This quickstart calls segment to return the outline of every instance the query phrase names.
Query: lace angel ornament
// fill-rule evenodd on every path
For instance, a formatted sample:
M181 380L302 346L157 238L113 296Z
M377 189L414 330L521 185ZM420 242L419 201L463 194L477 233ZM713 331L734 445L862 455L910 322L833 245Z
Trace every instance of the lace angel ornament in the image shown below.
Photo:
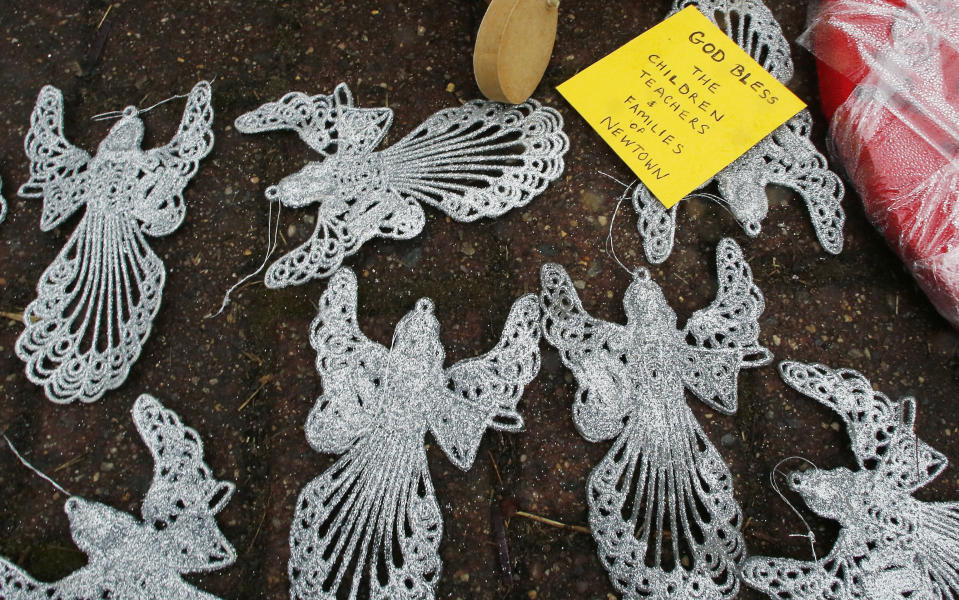
M749 236L757 237L768 210L767 185L774 184L792 189L805 201L817 238L824 249L833 255L842 251L845 216L840 203L845 191L841 179L828 168L827 161L810 140L812 122L809 110L803 110L754 146L700 188L716 182L720 197L707 195L724 203ZM673 14L693 4L777 79L786 84L793 76L793 67L789 45L773 15L761 0L674 0ZM679 203L667 210L642 183L637 183L632 194L633 205L639 216L638 225L647 259L655 265L664 262L672 252Z
M55 583L39 583L12 564L0 558L0 598L7 600L77 600L100 599L147 600L217 600L214 596L200 591L182 579L183 574L216 570L231 565L236 557L234 549L219 530L214 517L227 503L234 491L233 483L216 480L204 462L202 443L196 431L182 424L178 416L149 395L141 395L132 409L134 424L154 457L154 478L142 506L143 521L108 506L73 496L66 501L65 507L74 541L88 557L88 565Z
M424 443L428 430L455 466L468 471L486 428L511 432L521 431L524 421L515 409L525 387L539 371L539 310L535 295L524 296L513 304L500 341L490 353L443 368L444 353L431 301L423 297L397 325L390 350L366 338L357 325L357 282L351 270L342 267L331 279L310 332L324 389L304 428L309 442L317 452L342 454L341 458L300 492L290 535L290 597L299 600L374 598L396 600L431 599L442 567L438 551L442 530L442 517L429 474Z
M58 88L44 86L39 95L25 142L32 177L18 192L24 198L43 198L41 228L44 232L58 226L85 204L85 213L65 246L39 279L36 299L23 311L26 328L16 343L16 353L26 364L27 377L44 388L48 398L55 403L92 402L122 384L140 353L159 307L165 278L164 264L148 245L145 236L168 235L182 223L185 213L182 192L213 145L211 91L208 82L199 82L190 93L178 131L167 145L145 151L140 148L145 130L136 107L127 107L100 145L94 157L70 144L63 135L63 98Z
M783 558L751 557L742 572L744 582L774 598L785 600L894 600L953 600L959 597L959 503L924 502L911 495L941 473L947 466L947 458L919 439L914 432L916 409L913 397L895 401L873 389L869 381L856 371L796 362L780 363L780 375L789 386L836 411L844 420L859 467L855 472L844 467L793 473L788 476L790 487L801 495L808 506L820 516L838 521L842 529L829 555L815 562Z
M580 385L572 408L575 426L591 442L615 439L611 449L589 477L587 492L590 525L602 561L616 590L626 599L730 599L739 591L738 571L744 551L740 509L733 495L731 473L684 401L684 387L715 410L730 414L737 410L737 382L739 370L769 363L771 353L758 344L758 320L765 302L736 243L724 238L717 248L719 288L716 299L706 308L695 312L681 330L676 327L676 316L661 291L644 270L636 274L623 299L627 322L625 326L592 318L585 310L564 268L554 264L543 265L541 298L543 335L558 351Z
M310 239L271 265L264 280L268 287L279 288L329 276L370 238L411 239L423 231L425 218L421 203L435 206L457 221L471 222L484 217L496 217L528 203L562 173L568 144L559 113L532 100L513 106L477 101L437 112L405 137L384 150L374 151L389 130L394 115L389 108L355 108L349 87L341 83L331 95L308 96L296 91L237 118L236 130L249 133L288 129L294 131L321 158L265 190L267 199L294 208L317 204L317 221Z

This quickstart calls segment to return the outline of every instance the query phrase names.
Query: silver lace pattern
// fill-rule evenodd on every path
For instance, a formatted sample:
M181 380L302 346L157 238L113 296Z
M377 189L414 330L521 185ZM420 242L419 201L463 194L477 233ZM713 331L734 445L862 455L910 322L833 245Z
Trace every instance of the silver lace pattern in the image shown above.
M7 600L77 600L100 599L149 600L216 600L214 596L201 591L181 579L183 574L211 571L232 565L237 554L219 529L214 516L228 503L235 486L230 482L216 480L204 462L202 443L196 431L183 425L176 413L164 408L153 396L141 395L132 408L134 424L154 458L154 477L141 508L142 520L103 504L73 496L64 503L74 543L89 557L86 566L54 584L37 582L13 564L0 557L0 598Z
M779 369L782 379L793 388L835 411L845 423L859 469L854 471L844 467L791 473L788 477L790 487L802 496L807 506L820 516L837 521L842 529L829 555L813 562L786 558L751 557L742 572L745 583L775 598L785 600L874 600L883 599L954 600L959 597L959 502L928 502L915 499L912 494L938 476L947 466L947 458L915 436L916 402L910 396L896 402L872 388L870 382L857 371L796 362L782 362Z
M92 402L122 384L140 353L159 307L165 278L164 264L148 245L145 236L163 236L177 229L186 214L182 192L213 145L211 91L208 82L199 82L190 93L178 131L167 145L145 151L141 149L144 127L136 107L127 107L100 145L94 157L69 143L63 133L63 100L59 89L46 85L39 94L25 142L31 177L18 191L23 198L43 198L41 231L55 228L85 204L85 213L65 246L39 279L36 299L23 311L26 328L16 342L16 353L26 364L27 377L44 388L48 398L55 403Z
M2 195L2 193L0 193L0 223L4 222L7 212L7 205L6 201ZM0 180L0 192L2 191L2 180Z
M442 516L429 475L424 442L428 430L453 464L465 471L471 467L485 429L513 432L523 429L523 419L515 409L525 387L539 371L539 307L532 293L514 302L499 342L490 353L443 368L444 354L431 301L423 297L397 325L391 349L367 339L357 324L357 282L354 273L345 267L335 272L320 302L319 312L311 327L311 343L317 353L317 368L324 388L304 427L309 444L318 452L342 454L341 458L300 492L290 535L290 597L296 600L363 598L390 600L431 598L442 567L438 549L442 533Z
M543 336L558 350L565 365L572 371L579 385L572 409L574 423L585 439L595 442L614 439L611 449L589 476L587 491L590 525L600 557L616 589L625 599L730 599L739 591L738 572L744 553L741 510L733 495L733 479L725 463L700 426L684 399L684 387L717 411L731 414L737 410L737 383L739 370L770 363L772 354L758 343L758 320L765 303L737 244L726 238L717 247L718 294L709 306L694 313L681 329L659 286L642 270L635 274L623 300L627 321L626 326L595 319L586 312L566 271L556 263L543 265L541 300Z
M844 216L840 203L845 190L840 178L828 168L826 159L811 142L811 116L808 110L803 110L701 186L706 186L715 180L722 200L749 236L757 236L769 209L765 189L770 183L793 189L806 203L817 238L827 253L838 254L842 251ZM771 12L760 0L675 0L672 14L693 4L775 77L785 84L792 77L793 69L789 45ZM663 263L672 251L679 203L668 210L638 181L632 195L632 202L639 216L638 225L647 258L653 264Z
M239 117L234 126L243 133L292 129L321 158L266 189L266 198L294 208L317 204L317 221L310 239L272 264L265 277L267 287L279 288L329 276L341 265L344 258L357 252L364 243L374 237L410 239L422 232L425 218L421 203L435 206L456 221L466 222L499 216L514 208L526 205L563 171L568 142L559 113L532 100L516 106L477 101L437 112L404 138L382 151L374 151L389 130L393 114L389 108L354 108L351 91L341 83L331 95L310 96L296 91Z

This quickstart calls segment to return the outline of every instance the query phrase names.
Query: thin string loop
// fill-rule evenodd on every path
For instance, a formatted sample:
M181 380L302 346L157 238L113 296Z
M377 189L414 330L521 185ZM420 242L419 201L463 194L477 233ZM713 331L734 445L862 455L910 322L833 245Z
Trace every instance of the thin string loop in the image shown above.
M40 477L49 483L59 491L69 497L73 495L51 478L27 461L18 451L9 438L5 435L2 436L14 454L21 463Z
M282 203L277 202L276 220L275 227L273 224L273 209L274 201L269 203L268 223L267 252L260 266L253 272L245 276L228 289L224 296L220 307L218 311L205 315L204 319L214 318L221 314L231 302L231 294L238 288L252 278L258 275L266 266L276 249L278 244L280 221L282 207Z
M161 105L174 100L188 97L188 94L177 94L160 101L145 109L138 109L136 114L140 115L150 111ZM109 111L91 117L91 120L98 121L108 120L118 118L124 115L124 111Z
M781 490L776 479L776 474L780 472L779 469L782 464L793 459L804 461L818 471L818 467L811 461L803 457L797 456L791 456L783 459L776 464L770 473L770 482L773 489L780 497L799 518L807 530L807 534L789 534L790 537L806 537L809 541L814 562L818 562L815 546L815 534L806 520L798 509L789 501ZM782 473L785 478L786 474Z
M613 230L616 218L623 202L629 194L636 181L629 185L624 184L625 190L619 199L611 217L609 227L608 234L605 241L605 247L607 254L611 256L620 267L632 277L637 277L643 279L650 279L649 271L644 267L640 267L635 270L629 270L616 254L613 236Z

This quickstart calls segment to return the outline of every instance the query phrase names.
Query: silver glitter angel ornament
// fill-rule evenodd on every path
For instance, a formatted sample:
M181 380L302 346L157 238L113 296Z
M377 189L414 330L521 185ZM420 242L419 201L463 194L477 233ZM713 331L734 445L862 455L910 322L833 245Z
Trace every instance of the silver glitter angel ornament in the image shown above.
M184 425L175 413L165 408L153 397L142 394L132 409L134 423L154 458L154 477L142 505L142 520L103 504L72 496L64 503L74 541L89 558L86 566L54 584L37 582L14 565L0 558L0 598L7 600L77 600L100 599L151 600L215 600L214 596L201 591L181 579L183 574L211 571L232 565L237 554L219 529L214 517L228 502L234 491L233 483L216 480L204 462L202 443L196 431Z
M297 600L376 598L395 600L431 599L442 568L438 550L442 533L442 518L430 477L424 443L428 431L457 468L470 469L485 430L520 432L524 421L515 409L525 387L539 371L539 308L534 294L515 301L498 344L491 352L444 368L444 352L432 303L425 297L397 324L391 349L367 339L357 325L357 281L352 271L342 267L331 279L312 326L311 337L324 390L306 423L306 438L317 452L343 454L339 460L302 490L290 532L290 597Z
M235 125L240 132L251 133L286 129L294 131L321 158L266 189L267 199L294 208L317 204L316 225L310 239L272 264L265 277L267 287L279 288L329 276L370 238L412 239L423 230L425 218L421 204L433 205L457 221L467 222L499 216L516 207L525 206L564 170L563 156L569 147L559 113L532 100L513 106L477 101L437 112L408 135L384 150L375 151L389 130L393 114L389 108L355 108L349 88L340 83L331 95L310 96L296 91L237 118Z
M92 402L122 384L142 349L160 305L165 278L164 264L147 244L146 236L165 236L179 227L186 213L182 192L213 145L211 91L208 82L200 82L190 91L179 129L167 145L144 151L141 147L144 131L138 108L126 106L93 157L68 142L63 133L63 98L58 88L44 86L39 95L25 142L32 177L18 192L24 198L43 198L41 229L45 232L61 224L81 207L86 207L84 215L61 252L40 278L37 298L23 311L26 328L17 341L16 354L25 362L28 379L43 387L49 400L59 403Z
M809 110L803 110L709 180L700 189L715 181L720 195L693 193L719 201L727 207L749 236L757 236L768 211L767 184L783 186L796 192L806 203L816 236L824 249L831 254L840 254L843 244L844 213L840 204L845 190L840 178L828 168L827 161L810 140L812 122ZM761 0L675 0L671 15L690 5L695 6L777 79L786 84L793 76L793 67L789 46L777 21ZM647 259L656 264L664 262L672 251L679 203L667 210L642 183L637 183L632 194L632 202L639 216L638 225Z
M873 389L869 381L856 371L796 362L781 362L780 375L789 386L834 410L844 420L859 468L855 471L843 467L827 470L812 469L788 475L789 486L801 495L808 507L823 517L840 522L840 533L830 553L820 560L807 561L785 558L751 557L742 572L745 583L780 600L954 600L959 597L959 502L928 502L918 500L911 495L941 473L947 466L947 458L916 437L914 431L916 407L913 397L895 401Z
M692 315L681 329L660 288L643 269L635 274L623 300L627 321L626 326L595 319L586 312L564 268L554 264L543 265L541 299L543 336L558 350L565 365L573 372L579 386L572 410L575 427L590 442L614 439L613 446L589 476L587 494L589 521L599 555L617 591L627 599L729 599L738 593L738 571L744 552L741 511L733 495L733 480L728 468L684 401L684 387L712 408L729 415L737 410L738 371L769 363L770 351L758 344L758 320L765 303L737 244L725 238L716 249L719 288L715 301Z

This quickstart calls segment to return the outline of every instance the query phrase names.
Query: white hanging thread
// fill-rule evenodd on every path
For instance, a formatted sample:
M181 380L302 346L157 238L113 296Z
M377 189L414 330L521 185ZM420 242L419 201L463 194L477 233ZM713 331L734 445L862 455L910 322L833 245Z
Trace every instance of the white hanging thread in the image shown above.
M204 319L214 318L220 315L231 302L231 294L238 288L252 278L258 275L266 266L275 251L278 244L280 220L282 205L278 202L270 201L267 232L268 232L267 243L267 252L260 266L253 272L245 276L228 289L223 298L221 306L217 312L205 315ZM273 207L274 203L277 204L277 213L275 227L272 223Z
M187 98L189 94L177 94L175 95L164 99L145 109L137 109L137 115L141 115L154 109L161 105L177 99ZM115 119L124 116L125 112L123 111L110 111L92 116L90 120L97 121L101 121Z
M628 193L631 186L627 186L616 205L610 220L608 234L605 241L605 247L608 255L610 255L619 265L622 269L632 276L636 274L632 271L630 271L618 257L615 250L613 238L613 228L619 210Z
M59 491L69 497L73 495L69 492L50 477L45 474L29 462L22 456L8 437L5 434L3 437L13 453L22 464L53 486Z
M818 560L815 548L815 535L808 523L801 513L787 498L781 490L776 479L776 474L781 473L779 469L783 463L795 459L803 461L811 465L814 469L818 470L818 467L811 461L799 456L790 456L779 461L773 468L769 477L772 488L789 507L799 518L806 528L807 534L789 534L790 537L804 537L808 538L814 562Z

